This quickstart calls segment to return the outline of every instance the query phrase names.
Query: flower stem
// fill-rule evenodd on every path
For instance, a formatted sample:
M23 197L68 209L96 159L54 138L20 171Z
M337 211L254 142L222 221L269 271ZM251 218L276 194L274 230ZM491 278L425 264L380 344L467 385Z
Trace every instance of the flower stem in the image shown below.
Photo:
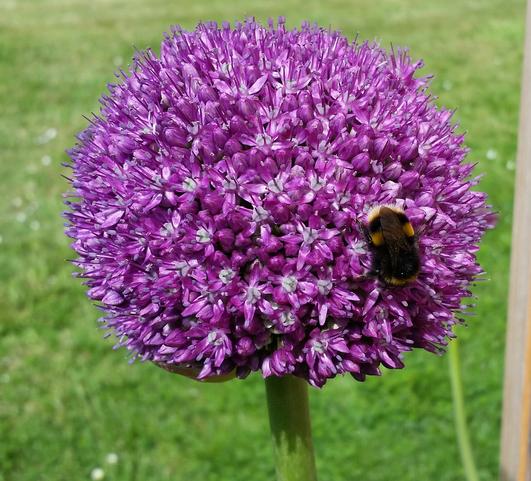
M467 425L464 400L463 387L458 346L458 340L454 339L449 346L449 364L455 422L460 453L467 481L479 481L478 475L470 442L470 438Z
M306 380L289 375L282 377L269 377L265 379L270 425L272 435L277 477L277 481L316 481L316 473L309 412L308 391Z

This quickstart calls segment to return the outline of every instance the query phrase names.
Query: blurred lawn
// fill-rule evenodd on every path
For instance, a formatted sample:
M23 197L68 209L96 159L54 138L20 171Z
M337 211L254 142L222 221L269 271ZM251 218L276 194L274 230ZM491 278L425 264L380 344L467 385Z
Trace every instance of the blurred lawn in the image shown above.
M224 385L204 385L173 376L151 365L127 365L125 351L113 352L96 326L97 311L89 304L79 283L71 278L72 267L64 261L71 256L60 216L66 183L59 175L75 133L87 125L81 115L98 109L97 100L118 67L127 64L136 48L158 47L163 31L176 22L190 29L200 20L227 20L284 15L293 27L305 18L343 31L348 37L380 38L384 45L410 45L413 56L426 59L425 72L437 74L432 88L440 97L439 103L458 109L457 117L468 132L470 160L480 162L476 172L486 172L480 188L487 190L501 218L497 229L487 235L479 257L492 280L477 287L479 303L468 327L460 329L467 406L473 441L482 480L497 480L502 373L516 131L523 32L524 0L412 0L308 1L282 0L255 2L237 0L180 2L128 0L0 0L0 310L0 481L89 480L92 468L102 466L107 480L200 481L218 480L257 481L273 479L271 451L262 380L257 376ZM310 393L320 480L407 481L444 481L464 479L455 440L446 358L415 351L407 356L407 368L360 384L346 377L329 382L324 390ZM118 464L105 464L107 453L118 453Z

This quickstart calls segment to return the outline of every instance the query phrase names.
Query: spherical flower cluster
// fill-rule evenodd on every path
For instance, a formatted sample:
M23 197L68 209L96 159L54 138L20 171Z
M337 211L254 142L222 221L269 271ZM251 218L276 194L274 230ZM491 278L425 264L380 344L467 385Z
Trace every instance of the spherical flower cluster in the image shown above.
M135 356L167 366L195 368L200 380L234 371L240 377L259 370L264 377L294 374L319 387L337 374L350 373L359 381L386 368L402 368L402 354L417 346L435 352L442 350L461 311L472 280L482 272L474 257L479 239L494 220L482 193L470 189L477 180L468 178L473 165L463 163L466 151L447 110L437 108L427 90L428 78L415 76L422 62L412 62L404 50L388 53L375 44L350 42L341 34L305 24L298 30L287 31L283 20L264 26L251 20L235 25L200 24L193 33L177 29L162 42L160 58L150 51L138 55L129 73L125 73L102 100L101 115L93 119L72 151L73 190L69 204L67 228L92 300L100 302L105 314L103 322ZM369 275L372 254L362 230L368 211L377 204L391 204L403 208L417 232L421 263L420 277L403 287L392 287Z

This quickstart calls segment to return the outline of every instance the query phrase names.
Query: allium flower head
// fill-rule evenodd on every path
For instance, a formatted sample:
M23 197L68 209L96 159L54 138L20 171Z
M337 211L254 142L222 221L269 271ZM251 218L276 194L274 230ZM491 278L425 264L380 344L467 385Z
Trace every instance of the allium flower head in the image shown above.
M200 24L193 33L177 28L162 41L160 58L150 51L138 55L129 73L124 73L103 98L101 112L79 136L79 142L72 151L73 191L69 205L67 234L71 237L92 300L100 302L105 314L103 322L135 356L164 365L196 368L200 379L235 372L241 377L258 370L265 376L298 375L319 387L337 374L350 373L358 380L380 372L380 366L402 368L402 353L418 347L437 352L443 348L464 306L461 299L470 295L470 283L482 272L474 257L479 239L494 220L482 193L473 190L472 165L463 163L466 149L451 120L452 112L436 107L427 91L428 78L415 75L422 64L411 61L405 51L387 52L375 44L350 42L339 33L304 24L300 30L287 31L283 21L265 26L251 20L235 25ZM389 287L370 275L371 255L362 228L369 210L377 204L391 204L403 208L417 232L422 267L418 278L404 287Z

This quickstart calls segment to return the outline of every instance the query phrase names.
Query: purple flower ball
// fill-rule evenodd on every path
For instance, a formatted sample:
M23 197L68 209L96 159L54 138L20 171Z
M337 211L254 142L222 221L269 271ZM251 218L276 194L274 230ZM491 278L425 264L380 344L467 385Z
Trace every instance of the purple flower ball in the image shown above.
M342 34L306 24L299 30L288 31L283 20L263 26L251 19L234 25L201 24L191 33L177 28L162 41L160 57L149 51L138 55L129 73L124 73L101 101L101 112L80 135L71 153L73 173L67 229L91 299L100 303L105 315L102 322L134 356L171 368L191 368L201 380L235 372L240 378L259 370L264 377L294 374L319 387L338 374L349 373L358 380L380 372L380 366L401 369L403 353L415 347L441 353L465 307L461 299L470 296L470 284L482 271L475 256L482 233L495 222L484 193L472 190L478 179L469 177L474 166L463 162L467 151L448 110L436 107L428 90L428 77L415 76L422 63L411 61L405 50L387 52L375 44L350 42ZM372 207L388 203L404 210L418 235L421 270L417 279L401 287L391 287L370 275L372 254L362 228Z

